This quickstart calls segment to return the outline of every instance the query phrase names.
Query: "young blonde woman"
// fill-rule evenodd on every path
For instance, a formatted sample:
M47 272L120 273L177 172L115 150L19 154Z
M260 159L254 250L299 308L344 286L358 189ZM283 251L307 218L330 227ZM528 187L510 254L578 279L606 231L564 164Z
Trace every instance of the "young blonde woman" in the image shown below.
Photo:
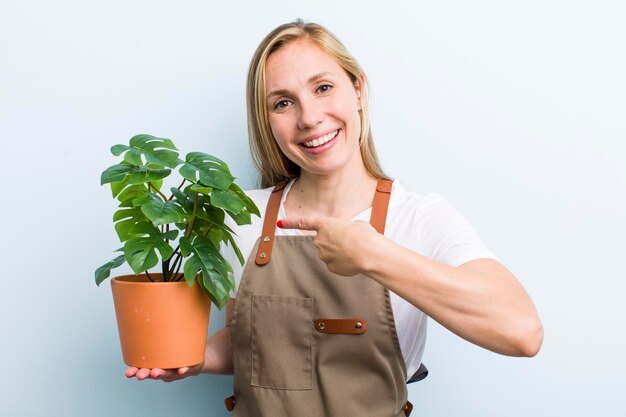
M210 338L204 363L176 370L127 368L126 376L172 381L201 373L234 373L234 396L226 401L234 416L283 416L392 417L410 415L406 383L424 376L422 361L428 316L462 338L497 353L514 356L533 356L539 351L544 333L533 303L519 282L482 243L467 220L437 194L421 195L405 189L399 181L387 178L378 162L369 125L367 78L358 63L332 34L322 26L298 21L277 27L260 43L249 68L247 91L250 146L254 162L260 174L260 189L248 191L263 215L249 226L237 227L238 244L247 260L242 268L229 248L223 249L234 270L237 289L227 307L226 326Z

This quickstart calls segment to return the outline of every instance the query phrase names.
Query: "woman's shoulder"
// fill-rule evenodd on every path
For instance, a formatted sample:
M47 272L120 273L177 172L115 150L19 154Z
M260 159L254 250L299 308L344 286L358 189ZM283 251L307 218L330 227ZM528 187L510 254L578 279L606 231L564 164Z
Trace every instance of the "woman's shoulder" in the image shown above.
M450 265L457 266L469 260L481 258L490 258L497 259L493 253L487 249L468 219L458 210L442 195L434 192L422 194L408 190L398 182L396 201L395 205L390 205L392 216L390 224L390 233L396 241L428 257ZM392 198L396 189L395 187L392 191Z
M390 210L396 210L406 214L411 213L417 214L444 208L450 204L446 198L440 194L435 192L423 193L416 192L406 188L402 182L396 179L393 184L392 192L390 200Z

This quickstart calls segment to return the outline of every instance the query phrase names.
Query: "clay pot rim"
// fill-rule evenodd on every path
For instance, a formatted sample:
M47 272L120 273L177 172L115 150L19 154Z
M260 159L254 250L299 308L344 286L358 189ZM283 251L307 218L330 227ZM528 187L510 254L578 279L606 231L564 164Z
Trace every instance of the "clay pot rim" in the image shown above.
M123 275L112 278L111 283L115 282L116 285L152 285L156 284L161 285L180 285L182 284L187 285L187 284L184 278L179 281L157 281L153 282L148 280L147 277L143 276L147 281L136 281L137 277L144 275L142 274L126 274L128 275ZM150 275L158 277L162 277L163 273L153 273ZM184 274L178 274L182 277Z

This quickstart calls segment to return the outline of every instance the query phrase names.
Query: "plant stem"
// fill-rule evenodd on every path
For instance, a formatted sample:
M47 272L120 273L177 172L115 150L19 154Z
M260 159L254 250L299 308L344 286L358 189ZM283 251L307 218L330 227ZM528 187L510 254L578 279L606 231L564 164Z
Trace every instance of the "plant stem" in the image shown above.
M180 190L182 186L183 186L186 181L186 179L183 179L183 180L179 186L178 185L177 189ZM172 194L168 200L169 201L173 199L174 198L174 194Z
M149 271L145 271L145 273L151 282L155 282L152 278L148 272Z
M175 267L182 254L180 253L179 246L178 246L167 261L167 265L168 277L175 278L175 275L172 275L175 269ZM171 269L170 265L172 265Z
M163 277L164 281L169 281L169 276L170 278L169 272L169 268L171 257L162 262L162 267Z
M176 277L177 277L180 271L180 269L182 265L182 256L180 256L177 261L178 261L178 265L176 266L176 263L174 264L176 267L176 270L173 276ZM183 277L180 277L176 280L178 281L182 280Z
M164 201L168 201L168 198L159 190L155 187L154 186L151 182L148 182L149 188L151 188L155 191L162 197Z
M172 255L168 261L168 270L171 272L173 272L177 263L182 256L182 255L178 250L178 248L177 248ZM176 260L175 258L173 262L170 261L174 258L174 255L176 255ZM169 269L169 264L173 265L171 269Z
M170 276L169 271L169 269L170 261L174 253L169 257L169 258L162 261L162 269L164 281L169 281ZM165 225L161 225L161 231L162 235L165 232L169 232L169 224ZM166 239L166 243L168 243L170 239Z

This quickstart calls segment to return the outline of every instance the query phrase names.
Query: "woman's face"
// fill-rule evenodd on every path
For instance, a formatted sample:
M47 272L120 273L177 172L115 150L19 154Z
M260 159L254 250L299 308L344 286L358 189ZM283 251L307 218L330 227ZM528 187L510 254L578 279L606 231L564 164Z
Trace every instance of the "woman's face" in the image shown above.
M269 124L279 147L286 156L304 171L322 175L357 167L362 164L358 141L360 134L360 115L359 115L361 91L353 84L345 70L332 57L310 41L301 40L286 45L269 56L265 68L266 105L268 109Z

